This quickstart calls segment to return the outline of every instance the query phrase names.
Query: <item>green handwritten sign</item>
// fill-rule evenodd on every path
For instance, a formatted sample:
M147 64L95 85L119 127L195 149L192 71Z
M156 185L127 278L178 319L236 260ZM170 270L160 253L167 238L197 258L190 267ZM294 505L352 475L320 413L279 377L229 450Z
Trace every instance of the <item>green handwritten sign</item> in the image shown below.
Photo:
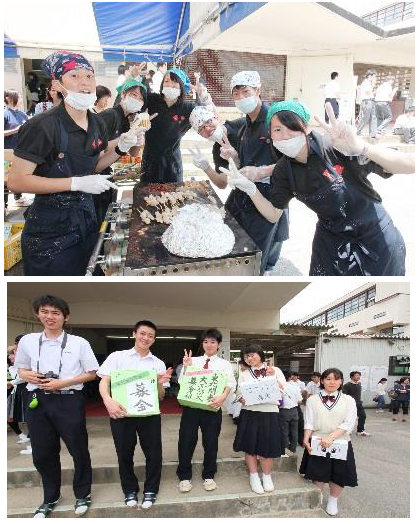
M212 411L218 411L210 406L209 403L212 398L219 395L224 391L227 382L227 378L224 372L208 370L190 366L182 376L180 382L180 388L177 399L180 405Z
M159 405L157 383L157 374L155 370L145 371L137 371L133 370L127 371L120 370L111 372L111 394L112 398L121 404L128 412L128 416L133 417L140 417L160 414Z

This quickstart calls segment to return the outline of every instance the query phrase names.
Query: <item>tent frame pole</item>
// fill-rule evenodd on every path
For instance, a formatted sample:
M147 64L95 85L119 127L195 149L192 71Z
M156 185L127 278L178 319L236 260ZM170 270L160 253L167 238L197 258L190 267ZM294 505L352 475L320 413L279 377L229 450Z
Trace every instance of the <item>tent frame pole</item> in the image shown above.
M176 54L180 37L180 33L185 13L186 7L186 2L183 2L183 4L179 22L176 39L174 47L173 56L173 62L175 66L175 64Z

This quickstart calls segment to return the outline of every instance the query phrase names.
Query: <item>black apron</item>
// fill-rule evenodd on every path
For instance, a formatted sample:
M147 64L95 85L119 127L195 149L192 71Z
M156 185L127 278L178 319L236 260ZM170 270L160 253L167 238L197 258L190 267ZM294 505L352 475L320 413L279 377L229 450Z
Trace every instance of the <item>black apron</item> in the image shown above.
M25 275L36 275L40 276L51 275L85 275L87 264L98 236L98 227L92 195L84 192L66 192L36 195L33 203L25 213L26 222L22 234L22 247ZM45 176L49 178L67 178L93 174L99 158L99 153L92 156L68 151L68 133L59 119L60 133L60 152ZM96 123L93 118L94 132L94 138L97 142L101 137Z
M314 276L403 276L405 272L405 247L404 240L382 204L362 193L348 177L343 178L324 157L316 141L308 136L309 144L322 161L334 178L329 184L312 194L297 193L294 177L289 157L287 161L288 177L294 196L317 214L318 220L312 246L312 255L309 275Z
M159 183L174 183L183 182L183 168L179 140L175 146L164 151L158 151L147 146L147 141L144 149L141 167L141 180L142 184Z

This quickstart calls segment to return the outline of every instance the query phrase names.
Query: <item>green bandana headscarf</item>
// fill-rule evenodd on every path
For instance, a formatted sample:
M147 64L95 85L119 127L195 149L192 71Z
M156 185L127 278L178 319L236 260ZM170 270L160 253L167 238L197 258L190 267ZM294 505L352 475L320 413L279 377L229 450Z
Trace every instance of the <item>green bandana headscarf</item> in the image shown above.
M144 84L134 79L130 79L118 87L116 89L119 95L122 95L122 93L134 87L140 87L140 89L144 91L144 94L147 94L147 89L144 85Z
M293 101L285 101L273 103L270 107L268 111L267 118L267 126L270 127L271 120L273 115L281 111L289 111L293 112L299 116L305 123L309 122L311 116L303 104Z

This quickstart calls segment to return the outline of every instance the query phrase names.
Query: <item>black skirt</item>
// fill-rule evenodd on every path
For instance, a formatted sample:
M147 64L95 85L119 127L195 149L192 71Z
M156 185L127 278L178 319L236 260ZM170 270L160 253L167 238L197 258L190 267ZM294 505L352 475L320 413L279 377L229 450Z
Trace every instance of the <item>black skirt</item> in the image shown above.
M351 442L349 442L348 447L347 460L332 459L329 457L322 457L309 454L305 447L299 471L307 479L327 483L331 481L339 486L343 487L347 486L354 487L358 486L355 460Z
M242 409L240 414L235 438L233 448L237 452L242 451L251 455L257 455L266 458L276 458L281 456L282 444L279 417L279 412L264 412Z

